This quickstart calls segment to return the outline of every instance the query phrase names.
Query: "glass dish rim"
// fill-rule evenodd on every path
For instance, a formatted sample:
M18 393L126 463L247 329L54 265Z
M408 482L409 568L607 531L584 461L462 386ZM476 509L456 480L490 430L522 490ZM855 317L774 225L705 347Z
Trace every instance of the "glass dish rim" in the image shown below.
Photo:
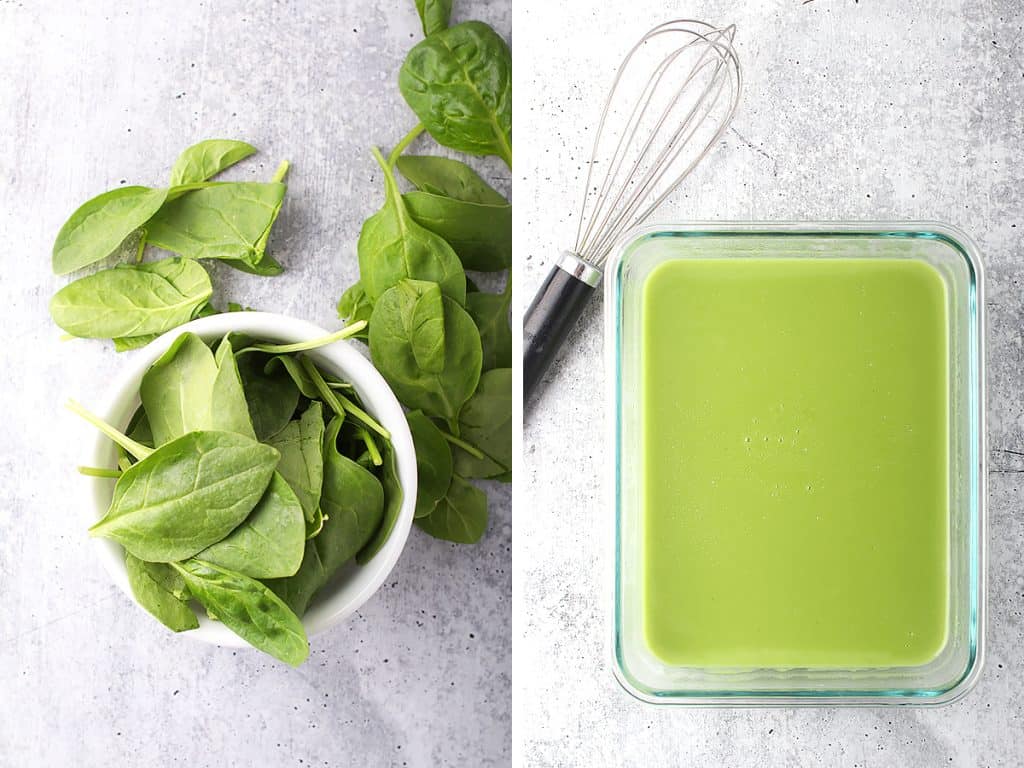
M611 528L611 585L609 646L613 675L625 691L642 702L665 706L758 707L885 706L942 706L959 700L975 686L984 668L987 613L987 415L986 410L984 269L976 243L961 228L937 221L873 221L766 222L762 221L697 221L681 223L654 222L633 228L618 240L605 267L604 310L606 425L611 464L606 491L614 519ZM711 691L651 689L630 676L624 663L619 617L622 597L620 587L621 528L620 472L621 462L620 291L619 273L628 249L659 234L687 237L734 235L845 237L867 236L900 238L919 237L944 241L962 256L968 269L971 295L969 340L973 348L968 363L970 415L973 464L969 534L975 539L971 548L971 597L974 609L971 616L969 657L963 673L948 687L937 689L845 690Z

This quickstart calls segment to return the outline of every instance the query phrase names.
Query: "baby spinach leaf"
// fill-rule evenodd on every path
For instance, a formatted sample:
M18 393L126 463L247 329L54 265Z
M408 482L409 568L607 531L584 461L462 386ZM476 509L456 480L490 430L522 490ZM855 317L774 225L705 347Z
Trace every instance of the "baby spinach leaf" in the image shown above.
M97 262L111 255L161 208L167 197L167 189L155 189L139 186L127 186L111 190L89 200L77 209L62 227L57 236L52 253L52 267L55 274L65 274Z
M91 535L113 539L135 556L150 562L168 562L190 557L223 538L242 522L263 495L279 459L278 450L233 433L202 431L189 433L160 447L125 471L116 484L110 508L104 517L90 528Z
M244 575L198 559L191 559L181 563L174 563L173 567L181 574L194 597L226 626L256 648L292 666L298 666L308 657L309 647L304 628L298 618L279 597L258 581Z
M485 454L484 459L476 458L456 445L452 449L456 473L465 477L484 478L502 475L512 469L512 371L509 367L485 372L481 377L477 390L464 406L459 416L459 436Z
M479 332L470 317L462 307L447 297L443 297L444 317L444 363L439 372L425 371L417 360L423 355L416 352L417 340L410 336L409 329L403 317L405 303L399 286L388 291L377 303L371 320L370 349L373 362L387 380L398 397L406 406L449 421L455 420L462 405L476 388L482 366L482 350Z
M171 170L170 185L175 186L206 181L231 166L255 153L256 149L251 145L243 141L220 139L204 140L189 147L179 156Z
M366 295L361 283L357 282L348 288L342 295L337 305L338 316L350 323L361 321L369 321L373 308L373 304ZM358 338L367 339L369 330L365 329L358 334Z
M505 197L495 190L469 166L457 160L436 156L401 155L396 162L397 168L418 190L467 202L501 206L508 203Z
M264 372L269 375L273 375L283 368L291 378L302 395L311 400L318 399L320 396L317 389L301 364L291 354L279 354L270 358L264 368Z
M381 482L370 472L339 452L337 448L337 438L342 422L340 418L334 417L326 429L324 444L324 482L321 503L327 519L321 533L314 541L326 578L330 578L337 569L356 555L380 527L384 515L385 499Z
M297 496L279 472L275 472L263 496L246 519L226 537L199 553L198 558L255 578L274 578L291 576L297 571L302 560L305 547L305 521L302 507Z
M215 356L217 371L212 385L211 402L211 428L241 434L256 440L256 435L249 412L245 394L230 337L226 335L219 344Z
M204 342L193 333L184 333L179 336L162 356L156 360L141 379L140 396L157 446L163 445L190 432L213 428L212 393L218 370L213 354Z
M298 497L308 526L307 535L313 527L318 526L317 517L323 483L323 448L324 426L322 404L314 400L299 419L289 423L280 431L267 440L281 455L278 471Z
M466 310L475 322L480 333L483 353L482 367L484 371L496 368L510 368L512 364L512 335L510 323L510 310L511 290L501 294L474 292L467 295Z
M424 35L428 36L437 31L447 28L450 20L452 0L415 0L416 8L421 20Z
M370 561L384 545L398 520L404 497L403 490L398 478L396 456L390 441L386 441L382 447L383 459L380 481L383 487L385 503L383 519L371 538L356 555L356 562L361 565Z
M512 162L511 135L512 113L511 54L505 41L488 25L477 21L469 21L434 33L418 44L409 52L399 74L399 87L407 103L436 141L451 148L477 155L498 154L511 168Z
M415 447L418 478L415 517L425 517L431 513L440 499L444 496L450 484L453 470L452 450L436 425L420 411L413 411L406 414Z
M460 258L464 269L489 272L502 270L511 266L512 246L512 208L508 203L497 204L484 204L464 201L420 191L413 191L403 196L408 212L417 223L445 239Z
M199 626L196 615L188 604L188 593L183 579L171 566L161 563L147 563L126 552L126 571L133 594L140 605L171 630L178 632L194 629Z
M291 577L267 580L265 584L299 617L304 615L314 595L328 580L320 561L316 545L311 539L305 542L304 554L298 571Z
M153 244L192 259L221 259L236 267L244 266L261 274L279 273L280 265L276 265L267 272L261 271L270 262L264 262L265 235L277 216L286 188L283 183L226 182L210 184L167 203L148 223L148 240Z
M430 515L415 519L415 524L433 537L458 543L471 544L477 542L486 531L488 519L486 494L458 475L454 475L447 491Z
M385 202L383 207L363 223L357 247L362 288L373 303L387 290L405 278L439 283L441 292L463 305L465 301L465 274L456 254L444 239L416 223L409 215L391 169L375 147L374 155L383 171L385 184Z
M389 322L393 319L400 323L399 335L408 340L416 365L422 370L429 373L440 373L444 368L445 354L444 309L440 289L436 283L411 280L402 280L380 298L379 304L387 304L381 310L380 317L387 317Z
M126 351L137 349L145 346L149 343L157 338L161 334L148 334L140 336L118 337L113 339L115 351L120 353Z
M190 320L194 312L207 301L212 293L212 286L205 270L197 263L180 259L169 258L160 261L131 265L122 265L81 278L63 287L50 301L50 312L57 325L74 336L97 338L128 337L162 333Z
M278 370L265 372L268 356L262 353L248 353L243 355L236 355L236 361L246 398L252 423L258 439L266 440L282 430L290 421L298 404L300 392L286 371ZM248 344L232 340L233 346L240 348Z

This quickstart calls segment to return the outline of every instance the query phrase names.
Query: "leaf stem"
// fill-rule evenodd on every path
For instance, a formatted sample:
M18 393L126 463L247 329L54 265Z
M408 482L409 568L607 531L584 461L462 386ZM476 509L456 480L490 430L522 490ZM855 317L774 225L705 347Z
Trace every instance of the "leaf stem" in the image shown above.
M394 166L398 158L404 151L424 130L422 123L418 123L411 131L404 136L394 148L388 157L387 164L389 168Z
M115 479L121 477L122 473L121 469L110 469L98 467L84 466L78 466L78 472L85 476L100 478L108 478Z
M270 344L256 343L235 354L241 354L245 352L256 351L272 354L285 354L316 349L358 334L367 326L367 321L360 320L326 336L306 341L287 344Z
M481 460L487 458L483 452L471 444L441 429L441 433L448 442L460 448L468 453L475 458Z
M391 438L390 433L350 399L330 388L317 367L308 357L302 356L300 361L320 395L336 414L343 417L347 412L387 440Z
M91 424L137 459L141 460L153 453L154 449L137 442L113 427L86 409L75 400L68 400L67 408Z
M365 444L369 453L374 466L381 466L383 463L383 459L375 442L367 429L361 426L358 431L361 438Z
M280 163L270 181L278 183L283 182L290 168L290 161L285 160Z

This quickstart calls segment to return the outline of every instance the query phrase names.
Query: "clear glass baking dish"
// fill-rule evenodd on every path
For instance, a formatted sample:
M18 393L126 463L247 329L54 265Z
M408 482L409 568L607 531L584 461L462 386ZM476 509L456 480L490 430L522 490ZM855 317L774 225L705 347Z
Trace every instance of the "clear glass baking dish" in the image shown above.
M963 696L975 683L983 665L985 618L985 450L983 279L977 248L961 230L935 223L699 223L687 225L647 226L628 234L605 270L606 346L614 511L614 583L612 629L613 671L627 692L649 703L729 706L866 705L944 704ZM945 285L948 348L948 593L946 640L939 654L921 666L850 668L703 668L666 665L647 645L643 625L642 527L640 476L642 459L641 314L644 282L654 269L669 260L688 259L850 259L873 258L915 259L933 266Z

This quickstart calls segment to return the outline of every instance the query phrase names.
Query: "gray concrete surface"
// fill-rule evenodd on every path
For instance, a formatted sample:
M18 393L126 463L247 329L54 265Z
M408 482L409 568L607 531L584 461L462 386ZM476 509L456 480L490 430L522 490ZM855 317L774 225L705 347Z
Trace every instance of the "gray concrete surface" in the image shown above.
M412 1L371 0L340 2L3 2L0 8L0 228L4 241L0 282L0 324L6 337L0 357L4 428L0 460L0 766L98 766L505 766L510 760L511 495L506 486L494 490L491 529L478 547L462 548L432 540L416 530L388 584L350 621L313 641L310 662L293 671L253 651L219 649L167 633L110 584L85 534L86 506L73 468L86 456L63 404L69 396L95 403L124 360L101 342L62 342L46 311L49 298L64 281L49 272L51 242L67 215L86 198L121 183L160 184L179 150L198 139L219 136L247 139L262 151L233 177L266 179L282 157L293 161L289 194L270 246L289 271L272 281L214 268L217 297L337 327L334 302L356 275L355 244L361 221L380 205L383 189L368 146L395 143L413 123L394 82L405 52L421 37ZM512 14L508 0L462 0L455 18L484 18L509 35ZM478 164L507 190L510 176L500 161Z
M777 0L758 2L636 0L590 5L517 0L517 140L520 151L515 175L519 258L525 263L520 300L525 306L558 250L572 245L582 169L605 88L620 56L647 28L674 15L739 25L737 43L747 72L743 107L724 143L663 212L662 220L937 219L961 226L978 241L988 268L990 508L990 613L987 667L976 690L959 703L938 709L708 710L655 708L636 702L620 689L609 671L607 611L610 594L608 531L613 519L601 487L609 468L603 430L600 301L593 306L526 427L519 516L516 531L515 728L524 766L845 766L1018 766L1024 763L1024 565L1023 464L1016 452L1024 451L1024 349L1022 345L1024 254L1024 175L1019 164L1024 151L1024 8L1010 0L980 3L963 0L883 2Z

